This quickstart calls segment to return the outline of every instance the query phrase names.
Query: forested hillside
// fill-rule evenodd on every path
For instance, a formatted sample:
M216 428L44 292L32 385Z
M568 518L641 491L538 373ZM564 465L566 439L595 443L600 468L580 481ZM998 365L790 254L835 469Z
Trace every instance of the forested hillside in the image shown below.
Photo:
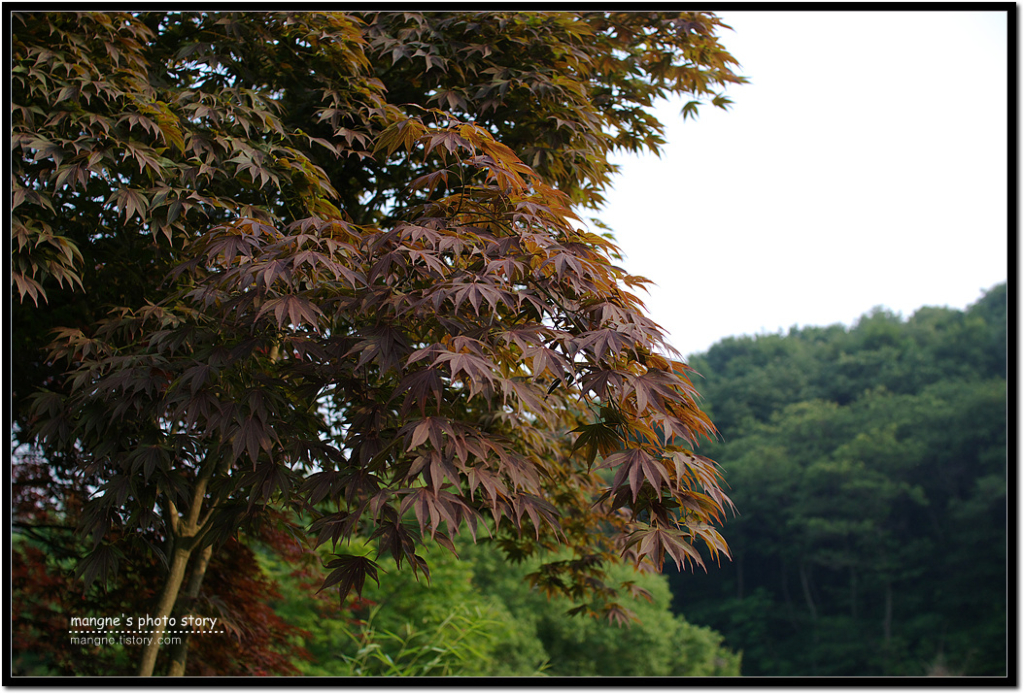
M706 451L724 467L739 514L724 526L735 559L701 572L671 575L675 608L695 623L708 625L726 635L726 646L743 652L743 675L1001 675L1006 669L1007 555L1007 288L1002 283L965 311L923 307L907 320L878 308L853 325L793 329L789 334L725 339L689 361L703 377L694 380L722 437Z

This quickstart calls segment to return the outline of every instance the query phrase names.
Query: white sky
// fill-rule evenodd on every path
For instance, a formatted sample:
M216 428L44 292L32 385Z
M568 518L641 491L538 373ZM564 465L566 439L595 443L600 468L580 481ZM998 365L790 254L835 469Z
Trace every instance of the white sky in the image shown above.
M1007 276L1008 205L1006 12L824 12L722 12L718 14L736 31L722 31L721 41L752 83L727 89L735 104L728 112L705 105L697 120L681 121L682 99L657 109L669 140L662 157L618 157L622 170L599 217L614 229L629 272L650 278L655 284L645 302L652 317L670 333L670 342L685 355L706 351L715 341L731 335L774 333L794 326L850 324L877 305L908 316L923 305L963 308Z

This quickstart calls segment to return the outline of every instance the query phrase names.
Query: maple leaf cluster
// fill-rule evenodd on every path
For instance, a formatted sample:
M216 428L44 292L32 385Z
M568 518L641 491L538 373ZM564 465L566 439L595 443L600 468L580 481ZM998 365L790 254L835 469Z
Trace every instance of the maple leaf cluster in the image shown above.
M614 150L659 149L663 126L643 109L666 94L685 93L725 105L718 88L741 81L714 34L721 23L712 13L437 13L241 12L16 13L12 56L12 284L17 288L18 370L13 382L18 437L39 447L58 480L82 479L88 500L52 489L92 550L76 566L81 578L103 580L123 566L126 538L140 539L170 567L160 609L171 610L186 575L202 576L211 550L277 512L319 545L360 536L377 543L378 558L341 555L330 561L326 584L357 592L385 555L426 574L429 569L418 550L426 541L448 546L459 531L494 534L512 559L545 547L571 547L575 559L552 563L532 578L542 588L604 603L609 614L620 615L600 567L611 561L702 563L699 542L715 557L727 547L713 527L729 505L716 464L694 453L700 438L715 435L686 373L635 293L645 282L617 266L618 249L576 215L598 205L616 167L607 159Z
M668 348L631 288L642 283L612 263L613 244L575 226L565 199L474 125L452 124L446 129L464 166L482 169L481 183L422 204L389 230L310 216L282 228L247 218L215 227L190 244L190 259L172 272L178 289L160 303L114 313L90 338L70 330L55 345L51 358L71 358L72 394L41 432L59 446L58 428L73 432L93 463L113 472L94 502L94 523L112 520L142 529L154 519L121 513L127 499L166 496L173 504L187 504L186 481L215 468L208 519L211 531L231 534L240 517L281 501L310 516L318 543L367 535L398 562L427 571L416 548L428 538L451 547L451 533L480 527L572 545L582 556L607 554L605 543L619 533L624 550L637 562L647 557L660 569L665 551L679 564L703 561L691 543L700 538L715 554L726 547L709 523L720 520L726 503L714 464L691 451L714 427L697 406L685 364L661 356ZM374 563L346 558L327 582L358 588ZM440 138L426 131L408 145L426 149ZM43 393L36 401L42 409L56 395Z

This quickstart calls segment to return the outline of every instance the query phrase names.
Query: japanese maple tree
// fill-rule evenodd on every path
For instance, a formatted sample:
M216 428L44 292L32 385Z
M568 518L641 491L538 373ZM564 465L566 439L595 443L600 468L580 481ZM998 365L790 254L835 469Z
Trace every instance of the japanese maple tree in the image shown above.
M366 536L378 545L377 556L336 554L322 588L338 585L343 596L376 576L380 554L428 574L418 548L431 541L449 547L454 532L493 533L513 558L545 548L571 547L574 558L545 565L530 580L580 601L579 610L628 618L601 568L613 561L702 563L698 541L716 557L726 544L714 528L728 504L715 463L694 453L700 439L715 433L680 362L634 292L645 283L618 266L617 247L576 215L597 205L614 169L606 157L615 149L658 149L662 125L642 108L666 93L686 93L727 104L715 89L739 80L714 34L721 22L708 13L262 13L18 14L14 20L14 275L27 332L18 345L28 366L15 382L18 432L33 436L54 465L55 480L85 473L94 492L82 508L80 530L92 548L78 569L89 582L116 570L123 542L139 540L163 556L167 568L152 615L167 616L196 593L214 556L241 530L255 531L266 517L286 518L315 545ZM141 655L140 674L153 674L159 652L156 639ZM170 674L185 672L184 654L171 658ZM50 329L57 330L43 357L37 353Z

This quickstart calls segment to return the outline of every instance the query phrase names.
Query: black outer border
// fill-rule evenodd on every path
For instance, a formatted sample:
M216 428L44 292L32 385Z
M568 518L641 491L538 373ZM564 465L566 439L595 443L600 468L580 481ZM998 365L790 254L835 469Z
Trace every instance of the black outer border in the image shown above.
M135 676L81 677L11 676L11 630L3 628L2 686L63 689L69 687L250 687L330 686L351 689L390 687L549 687L702 688L780 686L789 688L874 687L923 687L932 688L1019 687L1019 578L1018 533L1020 517L1015 495L1008 516L1008 578L1007 669L1006 676L942 678L916 677L540 677L422 677L400 678L378 677L214 677L144 678ZM1016 373L1018 350L1018 288L1016 278L1019 254L1018 163L1018 4L1011 2L717 2L711 1L698 9L715 11L864 12L947 12L1007 11L1008 65L1008 276L1008 359L1012 368L1008 370L1007 413L1019 425L1019 391ZM11 76L11 12L37 9L51 11L71 9L64 3L10 2L5 4L3 41L9 87ZM585 3L486 3L488 10L550 10L582 7ZM1018 426L1011 426L1008 432L1008 488L1020 491L1017 469ZM622 4L635 11L685 9L682 2L627 2ZM4 573L4 625L11 624L11 574ZM417 10L468 9L463 3L433 2L415 5ZM5 222L10 216L10 159L4 159ZM4 446L8 470L11 464L11 420L4 418ZM89 8L93 10L135 9L121 1ZM10 474L4 487L4 509L12 506ZM12 540L10 532L4 535L4 558L11 560ZM585 4L588 9L613 8L621 3L595 2ZM5 375L14 368L4 341ZM370 2L369 7L399 9L401 4ZM2 286L8 308L13 301L13 294L7 283ZM12 335L11 313L6 311L5 335ZM4 253L3 262L8 277L11 271L11 256ZM343 9L371 9L360 2ZM8 392L3 403L10 413L11 398ZM4 123L10 127L9 109L4 109ZM326 3L301 3L328 9Z

